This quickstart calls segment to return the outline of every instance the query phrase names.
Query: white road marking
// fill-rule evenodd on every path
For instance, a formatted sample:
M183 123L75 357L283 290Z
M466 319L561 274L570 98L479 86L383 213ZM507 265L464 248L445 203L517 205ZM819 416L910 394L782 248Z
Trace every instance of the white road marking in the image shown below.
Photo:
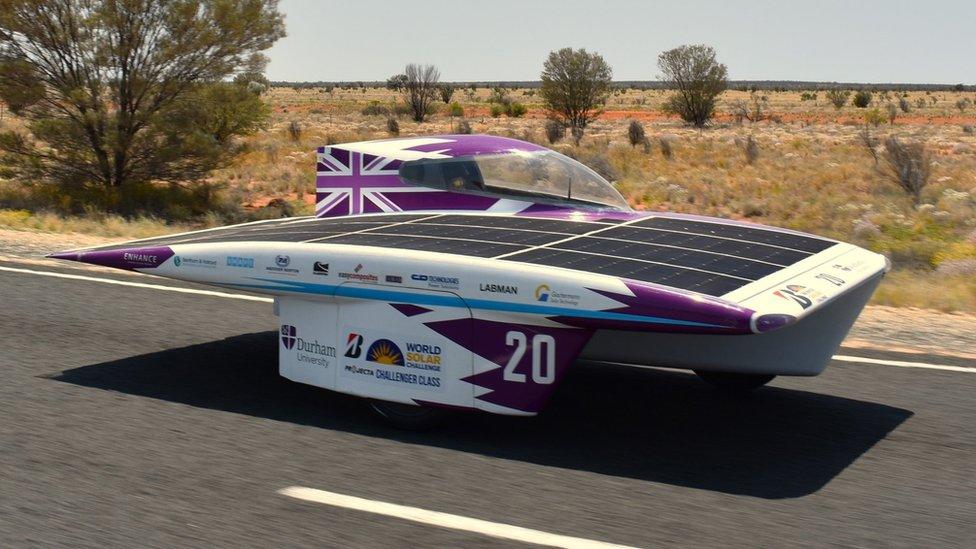
M149 289L242 300L272 303L274 298L269 298L240 294L143 283L125 281L109 278L104 278L45 271L0 266L0 271L4 271L17 273L96 282ZM928 369L969 373L976 373L976 367L968 367L929 363L879 359L847 355L835 355L831 358L836 361L900 367Z
M831 358L838 361L871 364L911 368L920 368L961 372L972 373L976 373L976 367L966 367L926 363L878 359L863 357L843 355L835 355Z
M414 522L440 527L477 533L493 537L546 546L568 548L628 548L626 546L557 534L457 515L340 494L311 488L293 486L278 490L279 494L297 499L360 511L393 517Z
M29 274L59 278L87 281L149 289L208 296L262 302L273 303L273 298L269 298L240 294L169 286L125 281L113 279L46 271L40 271L0 266L0 271L4 271L25 274Z

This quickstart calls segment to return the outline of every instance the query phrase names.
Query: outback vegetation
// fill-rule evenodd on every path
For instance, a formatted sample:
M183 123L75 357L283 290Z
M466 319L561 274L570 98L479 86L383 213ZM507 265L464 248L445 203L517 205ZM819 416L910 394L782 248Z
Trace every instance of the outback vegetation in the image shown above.
M387 137L451 133L492 133L545 144L582 161L612 181L635 209L677 211L742 219L788 227L852 242L889 255L895 267L875 297L875 303L976 312L976 125L975 92L967 87L896 89L890 87L813 85L800 89L726 81L726 70L708 46L681 47L661 55L675 79L668 84L611 82L611 69L597 53L564 48L541 60L542 85L518 86L502 83L441 82L436 67L417 65L383 82L269 85L260 72L260 48L280 34L270 2L245 3L262 6L264 33L218 63L222 69L185 83L182 93L147 116L127 148L141 163L158 154L159 172L136 171L118 187L100 172L98 157L82 124L78 143L67 143L47 126L69 124L83 106L104 136L112 168L119 113L115 78L96 79L97 94L82 85L80 92L58 92L55 86L6 70L0 80L0 127L6 148L18 140L32 148L5 150L0 163L0 226L25 230L100 232L107 235L133 237L263 218L311 213L314 205L314 148L334 143ZM17 65L10 41L24 41L11 9L0 12L0 62ZM194 168L167 162L187 146L201 146L189 159L220 149L219 160L195 161ZM66 173L29 155L44 154L86 166L84 173ZM254 29L233 31L237 23L189 22L240 37ZM152 84L140 80L132 84L149 94L169 88L169 80ZM120 208L118 188L143 196ZM857 91L870 92L871 102L863 109L851 101ZM186 129L172 128L164 118L176 113ZM691 105L688 117L678 112L678 105ZM413 93L424 100L415 109Z
M546 60L541 75L541 84L540 93L552 118L559 120L569 129L578 145L587 125L599 115L598 107L605 102L610 90L612 71L601 55L594 53L589 53L584 49L574 50L570 48L565 48L551 53Z
M236 137L253 134L267 123L269 109L259 96L267 89L261 73L266 59L260 54L284 34L283 20L274 1L172 2L149 0L90 2L78 0L6 1L0 4L0 99L19 120L21 126L0 131L0 153L6 174L26 182L58 185L45 191L58 201L78 202L68 209L80 209L88 197L100 209L129 215L157 200L180 201L175 188L162 197L154 191L153 183L175 183L203 178L214 169L226 165L242 148Z
M670 96L664 106L665 112L676 114L683 120L700 128L705 126L713 116L716 98L727 88L727 67L716 60L716 52L712 47L702 44L681 46L664 52L658 57L658 65L664 82L677 91Z

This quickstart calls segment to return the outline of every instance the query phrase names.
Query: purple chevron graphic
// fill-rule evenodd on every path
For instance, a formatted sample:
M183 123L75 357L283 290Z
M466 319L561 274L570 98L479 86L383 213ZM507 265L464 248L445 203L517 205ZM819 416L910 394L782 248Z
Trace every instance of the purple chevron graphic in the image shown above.
M429 312L432 310L430 309L413 304L403 303L391 303L390 305L405 316L410 317Z
M604 310L634 315L695 322L712 326L695 326L659 324L653 329L663 332L748 334L752 332L750 322L754 311L723 300L630 280L622 280L633 295L589 288L593 292L620 302L622 306ZM549 317L554 321L571 326L595 329L647 329L646 324L627 321L569 317Z
M490 391L477 397L479 400L525 412L535 413L542 409L568 367L576 358L592 334L592 330L538 326L466 318L464 319L426 323L428 327L497 365L498 367L461 379L472 384ZM533 354L539 354L542 362L547 362L547 345L535 340L538 335L550 337L554 348L554 359L552 364L543 364L541 368L554 368L553 372L542 372L544 377L551 376L551 383L539 382L539 376L533 373ZM516 352L522 352L522 357L506 377L505 368ZM525 346L521 347L516 343L509 346L510 336L513 332L524 336ZM478 338L471 338L472 329ZM540 348L537 352L533 349L534 345Z

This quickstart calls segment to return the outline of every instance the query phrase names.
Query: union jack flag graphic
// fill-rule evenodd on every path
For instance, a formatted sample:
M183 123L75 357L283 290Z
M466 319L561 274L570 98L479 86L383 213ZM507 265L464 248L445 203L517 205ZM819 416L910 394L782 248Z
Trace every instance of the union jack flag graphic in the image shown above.
M354 152L332 147L324 147L319 149L317 156L316 201L316 216L339 216L366 213L395 212L403 210L386 193L417 192L417 188L406 184L400 180L397 174L401 164L400 160L364 153ZM425 193L436 189L424 189Z

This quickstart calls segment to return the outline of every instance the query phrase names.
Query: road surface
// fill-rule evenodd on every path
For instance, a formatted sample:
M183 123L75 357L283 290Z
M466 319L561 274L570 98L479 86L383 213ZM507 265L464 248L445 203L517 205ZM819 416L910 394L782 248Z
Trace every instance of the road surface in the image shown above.
M684 372L587 365L575 367L544 415L530 419L473 415L430 433L405 433L379 424L356 398L295 384L277 376L275 321L269 303L37 274L60 273L184 288L190 285L160 279L0 261L0 450L0 546L102 546L520 547L529 542L608 543L636 546L970 546L976 538L976 360L841 349L856 360L834 361L820 378L779 379L747 398L725 397ZM949 367L898 367L890 360ZM881 364L856 361L857 356L880 359Z

